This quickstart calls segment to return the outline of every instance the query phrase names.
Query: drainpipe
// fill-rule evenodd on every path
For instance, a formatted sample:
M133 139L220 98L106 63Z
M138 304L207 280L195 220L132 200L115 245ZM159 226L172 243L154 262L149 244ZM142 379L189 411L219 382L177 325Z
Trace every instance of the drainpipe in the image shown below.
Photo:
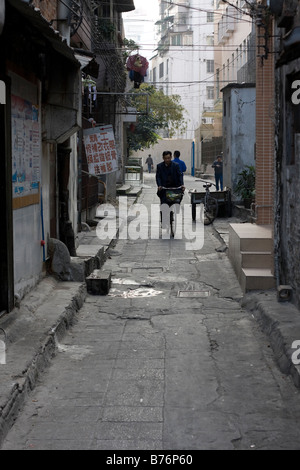
M114 0L110 0L110 20L113 24L114 22Z
M193 141L192 144L192 154L191 171L191 176L195 176L195 141Z
M71 9L71 0L59 0L58 5L58 29L62 37L66 39L68 45L70 45L70 29L69 20Z
M2 33L5 21L5 0L0 0L0 36Z

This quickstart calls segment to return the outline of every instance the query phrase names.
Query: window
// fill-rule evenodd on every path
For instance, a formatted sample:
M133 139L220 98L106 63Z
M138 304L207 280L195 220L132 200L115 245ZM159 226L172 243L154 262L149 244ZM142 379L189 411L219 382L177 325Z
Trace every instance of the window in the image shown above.
M101 13L102 18L110 18L111 13L110 4L107 0L104 0L102 3L101 8L102 12Z
M214 99L214 87L210 86L207 86L206 89L207 99L212 100Z
M187 21L188 17L187 14L178 14L177 21L177 25L187 25Z
M181 43L181 36L180 34L176 34L171 37L171 45L176 46L181 45L182 41Z
M207 12L207 23L213 23L214 21L214 12Z
M214 37L212 36L206 36L206 44L210 46L213 46L214 44Z
M208 60L206 61L207 73L214 73L214 60Z
M159 66L159 78L162 78L164 75L164 63L162 62Z
M187 45L188 46L193 45L192 36L191 34L185 34L183 37L183 45Z
M157 80L157 73L156 72L157 70L155 66L153 69L153 82L156 82Z

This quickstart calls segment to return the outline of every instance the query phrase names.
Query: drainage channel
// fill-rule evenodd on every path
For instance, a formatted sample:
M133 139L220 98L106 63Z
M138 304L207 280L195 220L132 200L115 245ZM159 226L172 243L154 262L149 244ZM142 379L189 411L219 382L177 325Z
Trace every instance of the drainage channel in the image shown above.
M205 291L187 290L185 291L178 291L177 296L177 297L188 298L206 298L210 296L210 291Z

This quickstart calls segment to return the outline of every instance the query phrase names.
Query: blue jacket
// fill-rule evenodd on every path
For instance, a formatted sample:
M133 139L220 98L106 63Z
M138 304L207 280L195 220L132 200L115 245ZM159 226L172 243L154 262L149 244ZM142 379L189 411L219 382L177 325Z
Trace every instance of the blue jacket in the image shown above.
M184 173L187 169L185 162L181 160L178 158L174 158L173 160L174 162L179 164L181 172Z
M183 177L178 164L172 161L170 167L166 167L164 161L157 165L156 180L157 186L172 187L178 187L183 185Z

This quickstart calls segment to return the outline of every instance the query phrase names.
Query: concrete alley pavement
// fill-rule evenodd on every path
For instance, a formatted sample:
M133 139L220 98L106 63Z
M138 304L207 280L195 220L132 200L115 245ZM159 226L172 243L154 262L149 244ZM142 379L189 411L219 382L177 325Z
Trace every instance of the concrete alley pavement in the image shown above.
M87 295L82 306L76 315L76 321L59 342L57 354L26 401L22 411L3 442L2 449L56 450L61 449L86 450L195 450L300 449L300 396L290 377L282 374L277 365L267 337L262 332L254 317L241 306L242 292L225 251L219 250L220 239L213 226L204 226L204 245L199 249L187 249L186 239L120 239L109 250L109 257L102 269L112 273L112 286L108 296ZM146 183L138 202L150 210L151 204L158 204L154 183L154 175L147 176ZM183 204L189 204L189 198L186 193ZM186 185L193 185L193 181L187 178ZM219 221L225 227L228 221Z

